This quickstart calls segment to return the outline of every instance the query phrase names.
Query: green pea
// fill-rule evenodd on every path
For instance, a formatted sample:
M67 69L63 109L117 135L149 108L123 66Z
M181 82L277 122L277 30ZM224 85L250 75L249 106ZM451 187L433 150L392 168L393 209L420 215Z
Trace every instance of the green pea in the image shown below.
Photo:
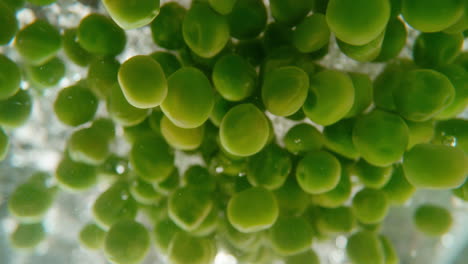
M263 60L265 56L265 49L263 45L263 43L261 39L254 39L252 40L248 40L240 41L235 45L234 49L236 54L237 54L244 58L249 63L253 66L259 66Z
M202 3L195 3L188 11L183 21L182 27L183 37L186 43L194 53L204 58L211 58L220 52L226 45L229 39L229 26L227 18L213 11L208 4Z
M188 231L192 231L199 227L208 215L213 207L213 202L208 192L189 186L180 188L171 194L168 202L169 216L175 224L184 230Z
M384 252L385 260L385 264L399 264L400 262L400 260L396 251L392 243L386 236L380 235L379 238L381 242Z
M162 118L164 115L161 110L160 108L154 108L148 118L148 122L149 126L153 132L159 135L161 134L160 129L160 122L162 119Z
M26 0L30 3L34 5L41 6L49 5L56 2L56 0Z
M296 171L296 178L301 188L308 193L313 194L318 194L327 192L335 188L339 182L341 174L341 163L331 154L324 151L315 151L309 153L297 164Z
M166 196L165 198L164 196L158 203L151 205L146 205L138 204L138 210L144 214L151 222L151 223L155 223L164 219L168 217L168 213L167 206L168 208Z
M297 112L292 115L285 117L288 119L295 121L303 121L306 117L304 112L302 108L297 111Z
M416 187L434 189L445 189L458 187L465 181L468 169L467 162L468 158L463 150L449 146L426 144L418 144L404 155L403 164L405 175L410 183Z
M222 97L230 101L240 101L251 95L256 87L257 83L257 74L254 67L249 64L245 59L238 55L226 55L219 59L216 63L213 69L212 78L215 87Z
M356 233L355 233L348 238L346 249L347 254L353 264L385 264L385 254L384 249L380 241L378 236L374 233L370 231L361 231Z
M431 119L427 121L423 122L418 122L406 121L406 123L409 129L409 140L407 149L409 150L410 149L414 146L421 143L427 143L433 138L434 134L434 123Z
M117 180L126 179L130 176L134 176L129 173L130 171L128 161L128 159L115 154L111 154L105 161L96 168L97 170L98 180L102 181L106 181L112 183Z
M468 106L468 73L461 65L451 64L437 69L442 73L448 77L452 84L455 90L455 94L454 99L450 105L449 105L438 114L436 115L435 119L447 119L455 117L463 112Z
M327 8L326 15L327 21L330 28L337 38L346 43L357 46L366 44L377 38L384 30L390 17L391 6L389 0L361 0L357 1L351 0L330 0ZM355 16L355 14L360 14L359 16Z
M109 260L113 263L120 264L139 263L142 261L149 251L150 245L150 238L148 230L141 224L132 220L126 219L118 222L112 225L105 238L104 247L104 252L108 260Z
M10 241L13 247L17 249L30 249L35 247L41 242L45 239L46 233L44 227L42 223L35 223L31 224L20 224L15 230L10 237Z
M451 119L447 120L436 122L435 131L434 143L449 145L454 146L461 149L466 153L468 153L468 121L465 119Z
M222 15L227 15L232 12L233 9L237 1L238 0L210 0L208 1L212 9L214 9L214 10Z
M174 264L184 264L188 263L195 264L213 263L216 251L216 247L212 240L205 238L194 237L187 234L183 232L178 232L174 237L171 242L169 246L169 250L168 255L169 263Z
M361 159L353 166L353 172L366 187L372 188L379 189L385 185L389 181L392 174L392 166L378 167L380 166L374 166L368 163L365 160Z
M194 230L190 232L191 234L192 235L200 237L204 237L212 235L217 229L218 225L219 210L215 207L214 206L208 215L198 227Z
M398 56L404 47L406 43L408 33L406 27L405 23L399 18L395 18L390 20L387 25L385 32L384 38L382 43L380 53L374 61L379 62L384 62L394 58ZM392 10L393 8L393 2L392 4ZM394 2L395 0L391 1Z
M423 33L418 36L413 47L413 57L416 64L423 67L431 67L444 65L452 63L462 51L464 37L462 33L454 34L448 34L440 32L434 33Z
M133 198L138 202L142 204L149 205L151 205L157 203L160 199L161 201L161 196L155 189L152 185L139 179L136 180L132 182L129 190Z
M201 144L203 139L204 133L204 125L194 128L181 128L172 123L168 118L164 116L161 121L161 131L162 135L169 144L176 149L183 150L193 150L198 148Z
M171 53L162 51L158 51L151 54L150 55L153 59L159 63L167 79L172 73L174 73L175 72L182 67L181 63L177 57L177 56Z
M462 33L468 29L468 6L465 1L464 7L465 6L463 14L456 22L444 30L445 33L451 34Z
M28 90L19 90L16 94L6 99L0 101L0 125L11 128L19 127L25 124L29 119L31 115L32 109L33 99Z
M156 222L153 229L153 240L155 245L160 252L164 254L168 253L169 246L172 240L176 234L182 231L170 218L164 217Z
M135 141L130 152L129 157L130 163L138 176L145 181L153 183L162 181L169 177L174 169L174 156L166 142L162 138L155 136L151 137L141 138Z
M221 122L219 134L220 138L220 142L223 148L230 153L239 156L250 156L260 151L267 143L269 135L269 127L267 119L264 113L263 113L256 107L252 104L248 103L238 105L230 109ZM246 131L255 131L255 133L246 133Z
M227 175L234 176L241 174L246 172L247 166L247 158L245 158L235 159L228 154L222 151L219 151L211 160L210 167L212 171L217 173L215 169L222 169L222 173Z
M230 245L234 247L235 249L248 251L249 250L257 250L260 243L262 239L261 232L255 233L245 233L239 231L231 225L227 219L222 219L220 224L220 228L219 232L220 236L228 241Z
M294 255L300 253L304 251L310 247L312 243L313 234L313 230L311 226L304 217L280 217L272 227L269 231L269 239L272 247L278 254L286 256L290 255Z
M20 88L21 77L21 73L20 69L16 63L4 55L0 54L0 100L4 100L16 94Z
M62 89L58 94L54 103L54 111L58 119L64 124L71 126L78 126L87 122L88 122L94 118L99 102L95 95L82 83L79 83L72 86Z
M435 32L444 30L455 23L463 14L463 0L450 0L446 1L430 0L402 0L402 14L406 22L412 27L422 32ZM444 13L440 11L444 9Z
M97 173L96 168L92 166L85 163L78 162L72 161L69 157L65 157L58 165L55 172L55 176L57 180L60 187L67 191L72 192L78 192L87 190L94 186L97 182Z
M214 101L214 106L209 118L212 124L216 126L217 127L219 127L225 115L229 110L231 108L234 106L234 103L230 102L226 100L220 95L216 92Z
M312 201L316 204L322 207L330 208L334 208L338 207L342 205L347 201L348 201L351 196L351 192L352 186L350 180L350 176L346 169L343 169L338 185L333 189L327 192L320 194L312 196Z
M237 193L231 197L227 207L227 217L232 226L241 232L248 233L256 232L270 228L276 222L279 213L278 204L273 194L268 190L258 187L253 187Z
M28 65L26 68L26 72L28 77L32 84L38 88L45 88L55 86L60 82L65 75L66 71L66 67L64 62L60 58L54 57L48 61L44 64L36 66Z
M88 249L93 250L101 249L103 247L106 234L106 232L97 225L93 223L89 223L82 228L79 233L79 241L81 245Z
M170 119L176 126L183 128L195 128L201 126L209 117L214 105L214 94L210 82L200 70L190 67L183 67L169 77L168 82L168 93L166 98L161 105L161 108L166 117Z
M77 65L84 67L90 64L92 60L93 56L89 52L82 48L78 42L77 33L77 28L72 28L70 29L66 29L63 34L63 45L64 51L66 55L71 61Z
M14 217L25 223L35 223L41 221L52 205L55 197L55 190L33 182L26 182L16 187L8 201L8 210Z
M106 106L110 117L118 124L125 126L133 126L138 124L144 121L148 115L149 111L146 109L137 108L130 104L125 97L119 84L116 83L110 87L109 94L106 101Z
M176 167L174 169L170 175L164 180L160 182L154 183L153 182L153 186L157 192L167 196L168 195L172 192L176 190L179 186L180 179L179 174L179 173Z
M325 146L332 151L345 157L351 159L357 159L360 155L353 143L352 138L352 134L353 128L356 122L356 119L344 119L332 125L324 127L323 134L325 140Z
M420 231L427 235L432 236L440 236L446 233L451 229L453 220L450 212L445 208L437 205L431 204L423 204L417 208L414 214L414 223L418 229Z
M267 21L267 10L262 0L237 0L231 13L227 15L230 31L231 36L239 40L252 39L256 37L265 29Z
M285 24L289 26L293 26L297 24L305 18L307 14L311 11L313 4L314 6L314 1L302 0L297 1L288 0L286 1L282 0L270 0L270 8L273 18L277 21Z
M345 117L352 117L362 113L367 109L368 109L372 102L373 94L373 85L371 80L369 76L365 74L357 73L348 73L353 83L354 88L355 92L355 99L352 107Z
M305 102L309 88L309 79L307 73L298 67L290 66L282 67L274 69L266 74L263 82L262 91L262 99L267 110L273 114L279 116L288 116L293 114L299 110Z
M215 178L210 173L207 168L203 167L199 165L195 165L188 168L184 175L182 179L182 184L185 186L191 186L198 189L203 190L207 192L212 192L216 190L216 185Z
M149 56L145 56L139 55L140 56L135 56L124 62L120 68L118 74L118 80L124 95L127 100L132 106L145 109L159 106L165 98L167 94L167 82L162 68L158 62L157 62Z
M281 47L290 46L293 42L293 30L289 27L287 25L276 22L272 22L267 25L262 38L263 44L265 48L265 52L269 54L276 49Z
M17 51L22 56L23 60L29 64L35 65L39 65L43 64L55 56L61 48L62 44L60 33L57 29L45 20L37 20L26 26L20 30L16 36L15 45Z
M288 256L285 260L285 264L319 264L320 260L316 253L311 249L308 250L302 253L291 256Z
M395 164L393 170L393 172L391 176L389 182L381 190L385 192L389 202L395 205L401 205L407 202L413 195L416 190L408 181L403 170L402 164Z
M302 215L305 210L310 203L310 199L309 195L302 190L294 177L288 177L282 186L275 190L274 192L276 200L277 200L280 212L280 215L287 216L297 216Z
M118 71L120 67L120 63L116 59L109 57L98 57L91 61L88 69L87 80L88 85L91 90L101 99L105 99L112 96L111 90L113 85L118 82L117 75L118 77Z
M384 31L373 40L365 44L361 45L352 45L337 39L337 43L341 51L347 56L357 61L362 62L367 62L372 61L377 58L380 53L385 34L384 35Z
M386 195L383 191L375 189L365 188L358 192L354 197L352 201L352 208L354 213L356 217L361 223L368 224L373 224L380 223L384 219L388 212L389 208L389 204Z
M9 137L6 133L4 129L0 127L0 161L3 161L6 157L9 151L10 145L10 141Z
M184 40L182 32L182 25L186 12L185 8L179 4L175 2L169 2L161 6L159 14L153 21L151 24L152 37L154 42L160 47L172 50L179 49L185 45Z
M100 194L93 204L92 211L96 223L102 228L106 230L108 229L120 220L130 219L134 219L137 214L138 207L137 203L131 195L130 196L128 183L123 181L118 181L108 188L107 190Z
M270 144L258 153L248 158L247 177L251 186L259 186L271 190L277 189L283 185L292 169L292 162L288 152L281 148L275 144Z
M355 94L351 78L346 74L338 71L330 70L326 70L318 73L310 79L310 88L308 96L304 104L303 109L307 117L315 123L325 126L335 123L345 116L353 106Z
M330 35L330 30L327 25L326 18L323 14L313 14L313 15L306 17L300 24L296 26L292 36L292 43L300 52L305 53L313 52L317 51L322 48L329 43Z
M308 152L321 149L323 145L324 141L322 134L313 126L308 124L302 123L304 124L298 124L290 128L287 132L283 140L285 145L286 149L293 154L298 155L298 154L302 155Z
M131 2L123 0L117 1L108 0L104 0L103 3L107 11L115 22L122 28L127 30L141 27L146 25L152 22L155 17L159 14L160 0L147 0L135 2Z
M317 226L321 232L326 233L348 233L352 231L356 226L356 221L352 208L348 207L341 206L336 208L323 208L320 210L320 214L317 222Z
M354 145L363 158L369 163L375 166L387 166L399 160L408 146L409 130L403 119L397 115L379 110L374 110L374 111L357 119L354 126L352 134L352 138Z
M78 43L87 51L96 55L103 55L103 56L120 54L124 50L126 43L126 36L124 31L109 18L103 15L94 13L87 16L81 20L77 30Z
M137 140L140 138L147 137L151 137L156 135L160 136L160 133L155 133L151 128L149 123L149 119L147 118L140 123L136 125L123 127L124 134L124 138L130 143L132 144Z

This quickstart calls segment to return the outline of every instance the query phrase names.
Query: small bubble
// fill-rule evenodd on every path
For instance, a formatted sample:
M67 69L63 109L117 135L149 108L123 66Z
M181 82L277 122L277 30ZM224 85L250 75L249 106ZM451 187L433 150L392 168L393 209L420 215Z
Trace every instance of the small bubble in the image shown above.
M121 194L121 198L122 200L126 200L130 197L129 196L127 192L122 192Z
M117 165L115 169L117 173L118 174L120 175L124 173L125 171L125 167L122 165Z
M302 140L298 138L299 139L295 139L294 142L296 144L302 143L301 142Z
M457 146L457 139L456 137L443 134L442 143L443 144L445 145L454 147Z
M239 177L243 177L247 174L244 172L239 172L238 175Z
M222 173L224 170L224 168L220 166L219 166L215 168L216 173Z

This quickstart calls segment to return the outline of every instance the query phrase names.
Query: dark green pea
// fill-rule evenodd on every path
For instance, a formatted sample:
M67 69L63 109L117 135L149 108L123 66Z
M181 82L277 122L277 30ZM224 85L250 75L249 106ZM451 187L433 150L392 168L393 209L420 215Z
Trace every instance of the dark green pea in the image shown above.
M320 194L312 196L312 202L322 207L331 208L335 208L342 205L347 201L348 201L352 194L351 189L352 191L352 185L351 185L349 172L347 172L347 169L343 169L342 172L339 183L335 188L330 191Z
M313 52L317 51L322 48L329 43L330 35L330 30L327 25L326 18L323 14L314 14L304 19L299 25L297 25L293 33L293 43L296 48L301 52L306 53ZM306 0L305 2L310 2Z
M326 14L326 12L328 5L329 0L315 0L313 5L312 10L315 14L316 13Z
M3 161L6 157L8 153L10 145L10 141L9 137L6 133L3 128L0 127L0 161Z
M329 153L324 151L315 151L307 154L298 164L296 168L296 177L299 184L304 191L311 194L318 194L327 192L335 188L339 182L341 174L341 164L336 158L336 157Z
M267 25L262 38L263 44L265 47L265 52L270 53L276 49L285 46L290 46L293 42L293 30L289 27L283 24L276 22L272 22Z
M237 0L209 0L209 3L211 7L212 8L217 12L223 15L228 15L232 11Z
M87 51L93 54L106 56L109 55L115 55L119 54L124 50L126 43L126 36L124 31L109 18L103 15L94 13L87 16L81 20L77 30L78 43Z
M237 39L243 40L244 39L252 39L258 36L265 28L267 21L267 10L262 0L237 0L231 13L227 16L229 24L231 36Z
M295 113L291 115L286 117L288 119L295 121L301 121L305 119L306 117L304 112L302 108L300 109Z
M226 100L220 95L216 92L214 101L214 106L209 118L211 122L215 126L219 127L225 114L234 106L234 103L230 102Z
M172 240L176 234L183 231L170 219L166 216L156 222L154 226L152 236L153 234L153 240L156 247L161 253L166 254L168 253L169 246Z
M352 210L350 207L341 206L336 208L323 208L320 210L320 214L317 222L317 226L321 232L326 233L349 233L355 228L356 224L356 220Z
M208 4L202 3L196 3L188 11L183 21L182 27L183 37L186 43L194 53L204 58L211 58L220 52L226 45L229 39L229 28L228 19L212 10Z
M199 227L213 208L213 201L208 193L192 186L187 186L178 189L169 196L168 204L169 216L174 223L182 229L186 231L192 231Z
M427 143L433 139L434 135L434 123L431 119L427 121L423 122L418 122L406 121L406 123L409 129L409 140L407 150L411 149L415 145L423 143Z
M247 177L252 186L258 186L273 190L282 186L292 169L292 162L288 152L275 144L271 144L266 147L260 152L248 158Z
M434 143L454 146L461 149L466 153L468 153L468 121L465 119L450 119L448 120L436 122L435 131Z
M175 235L170 244L168 253L169 263L174 264L185 264L189 263L194 264L198 264L213 263L216 252L216 247L212 240L205 238L200 238L191 236L183 232L180 232Z
M153 59L157 61L160 65L165 74L166 78L168 78L171 74L175 72L183 66L177 57L177 56L171 53L162 51L158 51L151 54L150 55Z
M124 0L117 1L113 0L104 0L103 4L107 11L116 23L122 28L126 30L131 29L138 28L146 25L150 23L159 14L160 0L141 0L137 2L131 2Z
M4 100L16 94L20 88L21 77L21 73L20 69L16 63L4 55L0 54L0 100Z
M452 34L461 33L462 33L468 29L468 6L465 1L464 7L465 6L463 14L455 23L448 27L449 28L444 29L444 33Z
M389 205L388 200L385 193L381 190L365 188L358 192L354 197L351 205L354 213L356 217L361 223L368 224L373 224L380 223L386 216L389 210Z
M39 65L43 64L56 55L62 46L62 42L60 32L53 26L45 20L37 20L34 22L26 26L19 31L16 37L15 46L18 52L28 64Z
M106 232L97 225L93 223L89 223L82 228L79 233L79 241L81 245L88 249L93 250L101 249L103 247L106 234Z
M39 88L45 88L54 86L58 84L64 77L66 72L66 68L65 64L60 58L54 57L48 61L44 64L36 66L31 66L33 65L26 66L26 72L29 79L31 83Z
M379 189L385 185L389 181L392 174L392 166L380 167L371 165L361 158L356 164L355 163L352 169L354 173L365 186L371 188Z
M352 133L355 123L356 119L344 119L332 125L324 127L323 134L324 138L325 146L332 151L345 157L351 159L357 159L360 155L355 146L352 140Z
M405 122L400 116L380 110L375 110L368 114L358 118L355 123L352 134L352 138L354 145L363 158L369 163L376 166L387 166L401 159L402 156L408 145L409 130Z
M56 2L56 0L26 0L30 3L34 5L40 6L44 6L49 5Z
M405 23L399 18L396 18L389 21L386 28L384 38L381 47L380 53L374 61L379 62L384 62L394 58L398 56L404 47L406 43L407 37L407 31ZM393 2L392 4L392 10L393 8ZM395 2L396 0L391 1ZM402 1L398 0L396 1Z
M179 4L175 2L169 2L161 6L159 14L153 21L151 24L151 28L153 40L160 47L172 50L179 49L184 46L184 41L182 33L182 23L186 13L186 9Z
M444 30L456 22L463 14L463 0L450 0L446 1L430 0L402 0L402 14L406 22L412 27L422 32L435 32ZM444 13L440 11L444 9Z
M403 162L403 167L406 177L410 183L416 187L434 189L442 189L455 188L459 186L465 181L468 170L468 157L464 151L458 148L443 145L419 144L414 147L404 155Z
M212 192L216 190L216 185L215 178L210 173L207 168L203 167L199 165L195 165L188 168L184 175L182 179L182 184L185 186L192 186L193 188L197 188L201 190L204 190L208 192Z
M90 62L89 69L88 67L87 81L89 88L101 99L106 99L111 94L110 90L113 85L118 82L117 78L118 74L118 71L120 67L120 63L116 59L109 57L104 57L100 58L96 58Z
M282 186L274 191L275 196L280 210L280 215L287 216L297 216L302 215L305 210L310 203L310 199L309 195L302 190L294 177L288 177Z
M365 74L357 73L348 73L352 81L355 92L355 99L352 107L345 117L347 118L355 116L363 112L371 105L373 96L373 85L371 80L369 76Z
M93 119L97 110L99 102L95 95L82 83L79 83L72 86L62 89L58 94L54 103L54 111L58 119L63 123L70 126L77 126L86 123Z
M313 230L309 222L303 217L280 217L272 227L269 231L269 239L272 247L274 251L281 255L285 256L298 254L304 251L310 247L312 243L313 234Z
M413 195L416 190L408 181L406 178L401 164L394 165L393 172L391 176L389 182L381 189L385 192L389 202L395 205L402 205L408 201Z
M150 248L150 238L149 233L145 226L133 220L125 219L113 224L106 235L104 245L104 252L108 260L109 260L113 263L119 264L140 263L148 253Z
M144 137L150 137L155 136L160 134L154 132L151 128L149 123L149 119L148 118L136 125L123 127L124 135L124 137L128 142L132 144L137 140Z
M93 187L97 182L97 173L96 168L90 165L83 163L74 161L67 157L65 157L58 165L55 172L55 176L57 180L60 187L67 191L72 192L78 192L87 190Z
M31 115L33 102L32 101L33 99L29 91L25 90L19 90L16 94L6 99L0 101L0 125L5 127L14 128L19 127L25 124L29 119Z
M249 62L252 66L259 66L264 59L265 55L265 51L262 40L260 39L255 39L253 40L248 40L240 41L235 45L234 49L235 53L239 55Z
M385 264L399 264L400 262L399 256L398 255L392 243L386 236L382 235L380 235L379 238L381 242L384 252L385 260Z
M341 51L347 56L357 61L362 62L368 62L372 61L377 58L381 51L382 44L384 40L385 32L383 32L371 41L365 44L361 45L352 45L337 39L337 43Z
M42 223L35 223L33 224L20 224L11 235L10 240L12 246L17 249L30 249L35 247L46 238L46 232L44 227Z
M289 26L293 26L297 24L306 17L306 15L311 11L313 4L314 6L314 1L304 0L271 0L270 3L270 9L273 17L277 21L285 24Z
M130 104L125 97L119 84L116 83L110 87L109 94L106 101L106 106L110 117L118 124L125 126L133 126L138 124L144 121L148 115L149 111L148 109L137 108Z
M110 228L115 223L121 220L128 219L133 219L136 217L138 209L138 204L130 194L128 183L123 181L120 181L115 183L105 191L99 195L99 196L95 201L92 208L92 212L95 220L98 225L106 230Z
M450 212L446 208L439 206L431 204L423 204L417 208L414 214L414 223L419 230L427 235L432 236L440 236L446 233L451 229L453 220Z
M361 231L354 234L348 238L346 249L347 254L353 264L385 264L385 254L384 249L379 238L375 233L368 231Z
M161 200L161 194L158 193L152 185L139 179L136 179L136 180L132 182L129 191L133 198L138 202L142 204L149 205L155 204Z
M446 119L453 118L457 116L462 113L468 106L468 72L460 65L453 64L451 65L447 65L443 67L438 68L439 71L448 77L452 84L455 90L455 94L454 99L450 105L449 105L438 114L436 115L435 119Z
M320 260L317 254L311 249L302 253L287 257L285 260L285 264L319 264Z
M413 58L416 64L422 67L432 67L444 65L452 63L455 60L462 50L463 44L463 37L462 33L454 34L447 34L440 32L435 33L423 33L418 36L413 47Z
M368 43L377 38L384 31L390 16L390 2L387 0L361 0L357 1L353 0L330 0L327 8L326 15L328 24L332 32L335 33L336 37L342 41L351 45L363 45ZM358 12L360 16L355 16Z
M84 67L90 64L92 60L93 56L89 52L82 48L78 42L77 33L77 28L71 28L73 29L68 29L64 31L63 36L63 45L64 51L66 55L71 61L77 65Z
M2 1L1 3L0 1L0 23L1 27L0 34L0 46L8 44L15 36L18 30L18 22L16 18L14 10L10 8L7 3Z
M324 141L322 134L314 126L307 124L303 123L294 126L290 128L283 139L286 149L293 154L298 155L302 155L308 152L321 149L323 145Z
M179 187L180 177L177 168L175 168L172 172L166 179L162 181L157 183L153 183L153 186L157 192L167 196L168 195L174 191Z
M206 237L211 235L217 230L218 224L219 210L215 207L213 207L209 214L197 228L190 232L191 234L192 235L200 237Z

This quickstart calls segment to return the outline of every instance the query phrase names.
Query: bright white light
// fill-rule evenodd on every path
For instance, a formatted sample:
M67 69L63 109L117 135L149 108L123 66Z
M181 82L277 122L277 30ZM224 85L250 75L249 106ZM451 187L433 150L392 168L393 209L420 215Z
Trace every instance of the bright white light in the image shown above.
M223 251L219 251L215 258L215 264L237 264L237 260L231 255Z

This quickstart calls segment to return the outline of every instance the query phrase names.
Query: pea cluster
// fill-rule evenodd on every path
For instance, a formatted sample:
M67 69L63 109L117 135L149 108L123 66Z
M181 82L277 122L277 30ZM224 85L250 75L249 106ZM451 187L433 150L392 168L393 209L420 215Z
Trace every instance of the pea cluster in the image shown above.
M20 57L18 63L0 53L0 156L2 160L7 156L10 133L27 122L32 110L33 97L40 97L42 90L57 86L64 77L67 65L59 52L63 49L67 61L89 70L86 78L60 90L53 105L56 118L72 130L61 160L53 174L38 172L16 188L8 201L9 212L21 223L11 236L11 244L18 249L32 249L47 236L42 223L59 190L79 194L105 181L111 186L99 195L92 207L93 221L83 227L77 238L89 250L102 250L110 263L141 263L152 246L172 264L211 264L219 248L226 250L242 263L269 263L278 258L289 264L319 264L319 258L311 248L314 239L326 239L337 234L348 234L347 255L353 264L397 264L400 260L390 240L379 233L379 227L391 208L406 203L417 189L450 189L457 198L468 201L468 121L459 117L468 107L468 53L461 51L468 28L468 0L270 0L267 7L262 0L194 0L187 9L174 1L160 5L159 0L101 0L107 14L91 13L74 28L58 29L43 17L19 29L16 13L24 7L51 5L55 0L0 0L0 45L12 45ZM325 68L319 62L328 52L331 37L335 38L339 51L359 62L386 62L386 67L374 80L365 74ZM448 209L425 203L414 212L414 222L421 232L431 236L439 236L449 231L453 221ZM162 50L129 58L121 64L116 57L126 49L127 30L149 26L154 42ZM175 164L175 151L201 156L203 163L181 171ZM270 116L286 118L296 122L281 139L276 136ZM420 32L413 46L413 60L398 57L406 44L409 26ZM122 127L124 140L132 146L127 155L119 156L112 151ZM105 105L107 116L97 116L98 105ZM30 82L32 89L21 89L21 80ZM146 217L144 224L135 220L138 214Z

